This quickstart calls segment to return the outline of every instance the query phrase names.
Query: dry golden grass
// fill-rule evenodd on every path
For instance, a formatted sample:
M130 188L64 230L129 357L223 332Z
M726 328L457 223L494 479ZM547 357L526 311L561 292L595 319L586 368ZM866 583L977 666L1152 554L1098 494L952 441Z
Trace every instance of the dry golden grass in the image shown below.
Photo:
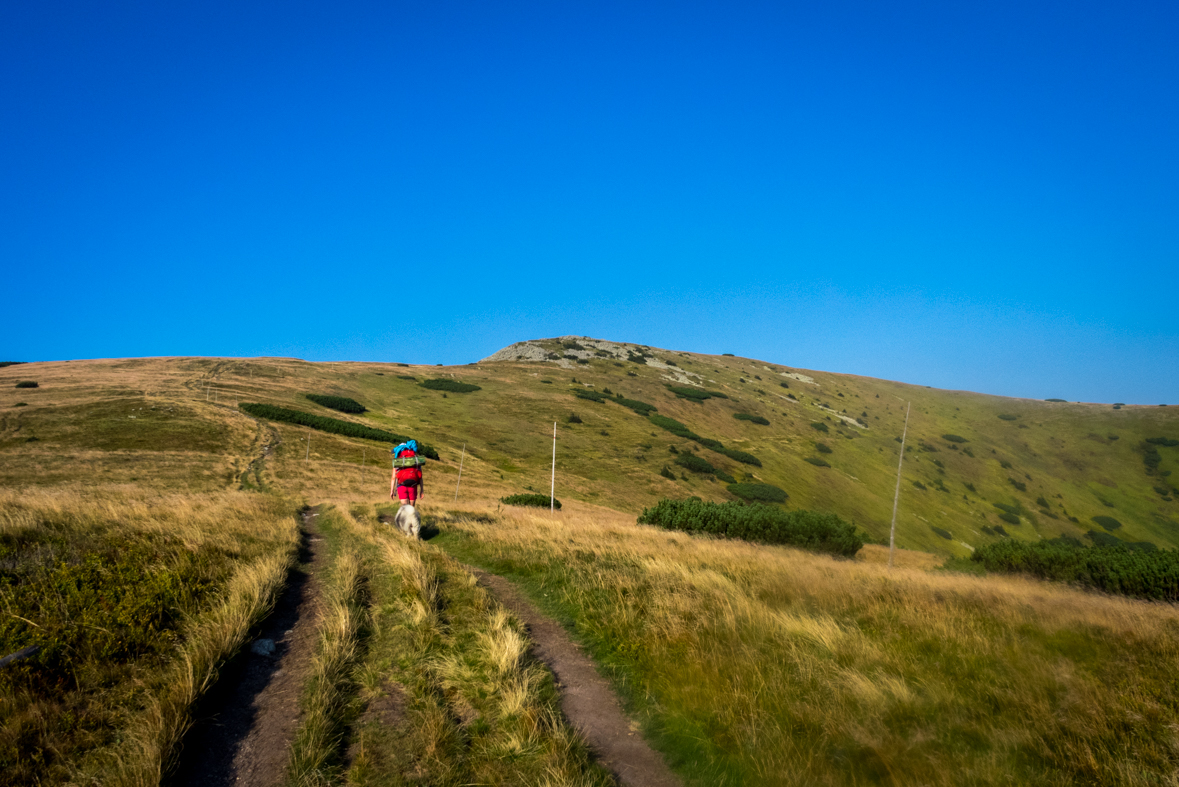
M163 493L139 487L114 486L87 491L58 488L0 491L0 538L19 551L29 544L34 551L51 544L67 555L72 544L84 551L96 544L126 542L132 546L154 537L179 549L203 556L204 580L216 582L218 603L188 613L200 613L179 625L177 651L109 666L98 656L74 656L70 664L74 686L67 681L53 698L58 704L44 704L39 713L61 714L102 705L102 717L120 718L127 726L120 735L121 743L86 752L73 752L59 725L71 725L57 718L43 720L38 746L61 747L69 756L40 777L45 784L57 782L62 771L81 769L111 784L155 784L168 766L189 723L188 708L216 679L219 667L240 647L250 627L267 612L293 558L297 530L291 507L274 498L238 492L218 492L190 495ZM28 619L35 611L13 609L0 588L8 612L30 622L33 641L50 635L49 622ZM18 689L8 700L37 705L36 683ZM22 707L9 705L5 710L7 720L22 720ZM74 724L90 724L93 719L80 718ZM163 562L154 571L170 571ZM216 579L226 570L228 579Z
M117 787L150 787L158 785L177 755L179 743L191 725L190 707L216 682L220 667L243 646L249 632L268 612L293 563L295 540L291 538L287 553L268 556L243 566L234 576L226 589L225 602L198 618L188 633L177 663L164 679L160 690L150 698L147 709L133 716L124 744L98 757L97 777L99 782Z
M790 549L705 539L638 526L627 516L575 507L555 516L508 510L493 525L471 520L452 523L441 543L501 571L518 572L555 597L602 659L616 668L672 755L708 765L696 773L702 784L847 784L877 779L899 784L984 784L1028 780L1046 783L1174 784L1179 763L1179 697L1171 667L1179 656L1179 611L1175 607L1107 597L1019 578L979 578L862 561L839 561ZM902 563L926 563L909 555Z

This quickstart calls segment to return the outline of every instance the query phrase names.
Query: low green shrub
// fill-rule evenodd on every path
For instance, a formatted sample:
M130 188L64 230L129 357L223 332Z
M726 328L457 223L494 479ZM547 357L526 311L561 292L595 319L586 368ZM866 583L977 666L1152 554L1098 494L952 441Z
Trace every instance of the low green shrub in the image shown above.
M692 432L683 424L674 419L656 414L648 416L649 421L655 425L683 438L692 440L705 447L729 457L737 461L755 466L761 466L760 460L750 454L738 450L725 448L721 442L709 438L705 438Z
M677 464L695 473L713 474L716 472L716 468L706 460L693 454L687 452L678 454L674 462Z
M788 497L785 491L775 486L762 483L734 483L730 482L727 488L730 493L745 500L773 503L784 503Z
M436 378L425 380L419 383L420 387L432 390L449 392L454 393L468 393L481 390L481 386L473 384L465 383L449 378Z
M13 407L24 407L29 405L25 402L18 402L13 405Z
M521 493L500 498L500 502L506 505L517 506L546 508L550 507L550 497L542 494L534 493ZM558 510L562 508L560 500L552 499L552 507Z
M753 466L761 467L762 463L759 459L751 454L735 449L724 447L714 449L720 453L736 461Z
M1012 469L1012 464L1006 460L1000 459L999 462L1001 469Z
M1062 403L1063 403L1067 401L1068 400L1057 398L1049 398L1044 400L1047 402Z
M700 403L711 398L729 399L729 397L723 393L682 386L674 386L668 383L665 387L678 397Z
M927 490L927 487L919 480L913 480L912 485L916 488L920 490Z
M1012 505L1001 503L992 503L993 506L1001 511L1012 514L1017 515L1021 514L1023 509L1020 505Z
M1171 602L1179 601L1179 552L1174 551L1132 547L1124 543L1090 547L1078 546L1075 539L1054 539L1035 543L1016 541L1001 541L975 549L972 559L984 565L987 570L1029 574L1044 579L1067 582L1111 593L1140 598ZM1101 537L1109 534L1097 533Z
M348 397L313 394L305 394L306 398L311 401L322 406L342 412L356 414L361 414L366 412L366 408L358 402Z
M953 540L953 536L951 532L939 527L931 525L931 530L936 534L944 539L949 540Z
M746 421L757 424L767 426L771 423L767 419L761 416L753 415L746 413L734 413L733 417L739 420Z
M306 426L325 432L351 437L391 443L395 445L407 441L408 437L363 425L266 404L256 403L243 403L238 406L242 411L254 417ZM439 456L434 448L419 441L420 454L431 459L438 460Z
M1027 488L1025 483L1009 477L1008 479L1009 483L1017 489L1022 492L1026 492Z
M1018 416L1010 414L999 414L998 417L999 418L1006 421L1013 421L1017 420Z
M676 501L663 499L656 506L644 510L638 519L638 523L655 525L666 529L734 538L758 543L791 545L812 551L848 557L854 556L863 546L862 538L853 526L836 515L803 510L786 511L773 506L735 502L718 504L691 500Z
M966 489L973 493L977 494L977 491L973 483L966 482L964 485Z
M400 379L408 380L416 382L417 378L411 375L395 375Z
M832 449L824 443L820 442L816 442L815 447L818 452L824 454L829 454L833 453Z
M815 466L820 467L826 468L831 466L827 461L821 458L811 456L813 457L807 457L803 460Z
M567 423L574 424L580 424L584 421L575 413L571 413L567 419Z
M1021 525L1021 520L1019 516L1011 513L1004 512L999 514L999 518L1004 521L1014 525Z
M790 386L784 381L780 381L782 382L779 382L780 387L784 388L789 389Z
M1099 525L1108 531L1112 531L1122 527L1122 523L1113 517L1102 515L1098 516L1092 517L1092 521Z
M675 474L669 469L667 465L663 465L660 472L660 475L668 479L675 480Z
M0 363L0 368L3 368L11 366L18 365L25 363L26 362L12 361L4 361Z
M577 398L598 403L604 403L607 398L604 394L594 390L582 388L579 388L572 391Z
M613 400L615 403L628 408L642 416L647 416L658 408L653 405L637 400L627 398L617 395Z
M735 357L733 353L722 353L722 356L729 357Z
M1153 438L1146 438L1146 442L1155 445L1159 445L1167 447L1174 447L1179 446L1179 439L1175 439L1163 437L1155 437Z
M810 425L814 429L823 433L829 433L829 429L826 423L819 421L811 422Z
M20 381L15 384L15 388L22 389L29 389L38 388L39 384L34 381Z
M942 434L943 439L953 443L960 443L958 444L969 442L966 438L955 434Z
M736 483L736 478L727 472L720 468L717 468L715 472L716 478L723 482L730 484L732 483Z

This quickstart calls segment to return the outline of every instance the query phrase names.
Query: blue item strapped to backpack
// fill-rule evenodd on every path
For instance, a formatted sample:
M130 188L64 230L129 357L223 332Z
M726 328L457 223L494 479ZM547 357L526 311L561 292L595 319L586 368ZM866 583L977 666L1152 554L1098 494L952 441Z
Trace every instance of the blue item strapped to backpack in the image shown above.
M408 450L412 451L417 455L419 452L417 441L412 439L400 444L394 448L392 452L395 458L399 457L403 451Z

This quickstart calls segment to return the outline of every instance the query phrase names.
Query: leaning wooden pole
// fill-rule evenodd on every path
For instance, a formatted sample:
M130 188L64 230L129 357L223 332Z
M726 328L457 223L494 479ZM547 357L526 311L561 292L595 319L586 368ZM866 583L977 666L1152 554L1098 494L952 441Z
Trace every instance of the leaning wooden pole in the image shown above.
M895 532L901 480L901 471L905 448L905 442L907 435L907 423L909 419L909 414L911 406L911 402L907 404L905 423L901 442L900 459L898 463L898 467L896 487L894 495L894 502L890 532L889 556L888 565L889 569L893 567L895 546Z
M454 500L457 502L459 491L459 486L461 483L461 476L463 467L463 463L465 460L465 443L463 444L462 455L460 461L460 466L458 476L456 483L456 491Z
M550 498L550 512L555 513L555 463L556 449L557 427L557 422L554 422L553 441L552 468Z

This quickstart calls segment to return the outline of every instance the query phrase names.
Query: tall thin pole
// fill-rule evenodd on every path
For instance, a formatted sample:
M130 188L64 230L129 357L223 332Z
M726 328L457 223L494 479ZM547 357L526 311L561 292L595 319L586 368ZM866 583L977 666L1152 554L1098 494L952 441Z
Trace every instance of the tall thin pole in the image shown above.
M553 441L552 470L551 481L550 504L550 512L555 513L555 463L556 449L557 427L557 423L554 421Z
M309 460L309 454L311 434L310 427L307 434L307 446L305 460Z
M890 534L889 559L888 564L889 568L893 568L895 545L895 537L896 521L899 498L899 494L901 479L901 471L905 448L905 442L907 435L907 423L909 419L909 413L911 406L911 402L907 403L905 424L902 436L900 455L900 459L898 465L896 488L894 495L894 502Z
M457 502L459 490L459 486L461 483L461 476L464 462L465 458L465 442L463 445L462 453L460 461L460 466L458 476L456 483L455 502Z

